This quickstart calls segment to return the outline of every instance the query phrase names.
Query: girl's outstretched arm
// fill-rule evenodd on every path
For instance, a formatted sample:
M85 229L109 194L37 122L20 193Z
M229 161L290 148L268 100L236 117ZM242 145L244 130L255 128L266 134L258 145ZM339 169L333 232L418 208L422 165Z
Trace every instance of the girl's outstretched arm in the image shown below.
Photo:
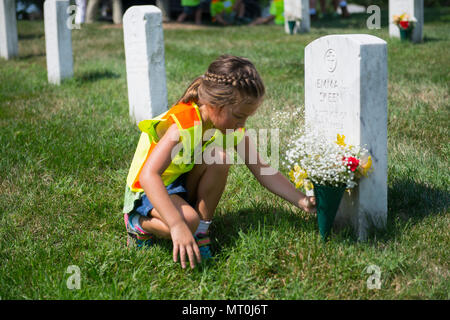
M282 174L277 170L273 168L263 160L257 151L256 146L250 137L247 133L236 148L239 155L242 158L249 169L261 185L273 193L288 201L299 208L307 212L316 212L315 203L315 198L306 196L305 194L296 189L292 183ZM243 146L242 143L246 143Z
M186 263L185 258L187 254L192 268L195 266L195 257L197 257L197 261L201 262L200 252L196 242L189 228L183 218L181 214L176 208L170 198L162 180L161 175L171 163L171 158L172 150L179 142L179 132L175 123L165 131L165 133L154 148L143 167L139 177L140 183L145 193L160 215L169 228L173 244L173 258L176 263L179 255L182 267L185 268Z

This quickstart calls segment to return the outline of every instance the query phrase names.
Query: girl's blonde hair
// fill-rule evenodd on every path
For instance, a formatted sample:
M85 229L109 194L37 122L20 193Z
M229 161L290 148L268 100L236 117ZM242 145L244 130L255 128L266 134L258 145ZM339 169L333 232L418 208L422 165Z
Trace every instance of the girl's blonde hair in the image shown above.
M229 55L223 55L212 62L205 74L195 79L189 86L177 103L187 103L192 101L199 105L204 104L208 104L214 107L232 106L240 103L256 101L262 98L265 93L265 87L254 65L246 58Z

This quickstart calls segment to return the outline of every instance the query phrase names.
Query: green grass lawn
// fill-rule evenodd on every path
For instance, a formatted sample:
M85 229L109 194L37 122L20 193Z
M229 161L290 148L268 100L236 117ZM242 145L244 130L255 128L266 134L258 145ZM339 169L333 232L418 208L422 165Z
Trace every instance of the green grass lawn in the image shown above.
M174 104L194 77L200 75L217 56L227 53L248 57L257 67L266 84L267 96L260 110L247 122L247 128L274 128L273 113L281 110L285 116L279 119L283 146L303 122L302 118L291 118L290 113L304 108L304 47L322 35L345 33L369 33L388 41L389 75L388 114L388 222L386 230L372 233L367 242L358 242L350 229L335 232L327 244L321 243L315 216L308 215L262 188L244 165L233 166L211 230L215 260L193 270L184 270L172 261L172 247L169 241L160 241L148 250L127 250L125 229L121 212L126 175L139 137L139 130L129 118L125 62L122 30L103 23L88 25L73 31L74 78L57 87L47 83L43 21L18 23L20 57L10 61L0 60L0 299L431 299L449 299L450 190L449 159L450 8L425 10L425 43L413 44L387 38L387 10L383 10L382 30L367 30L364 15L356 15L346 21L313 22L311 32L304 35L288 36L278 26L242 27L164 30L169 102ZM81 290L69 290L66 285L69 265L78 265L81 272ZM381 289L367 289L368 265L377 265L381 270Z

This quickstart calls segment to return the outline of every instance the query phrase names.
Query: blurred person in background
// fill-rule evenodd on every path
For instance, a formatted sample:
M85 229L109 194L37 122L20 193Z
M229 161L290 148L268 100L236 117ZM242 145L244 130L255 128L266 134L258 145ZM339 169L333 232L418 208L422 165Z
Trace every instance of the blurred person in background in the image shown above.
M326 4L325 0L319 0L321 12L319 13L317 10L317 1L315 0L310 0L310 15L313 21L314 20L321 19L325 17L327 17ZM347 2L345 1L336 0L332 0L333 7L334 9L333 16L338 16L337 11L338 5L341 9L342 13L342 17L347 18L350 16L347 6Z
M212 0L210 7L210 12L213 23L216 23L224 26L236 24L243 24L249 21L244 17L245 13L245 6L243 0Z
M264 8L263 9L260 17L253 21L250 25L253 26L253 25L268 24L272 22L273 21L277 25L284 25L284 0L272 0L270 3L270 7Z
M110 0L107 2L102 3L105 5L112 4L112 20L114 24L122 24L123 9L123 5L121 0ZM89 0L87 4L86 15L86 23L92 23L96 20L98 12L99 7L102 1L100 0ZM105 6L102 6L103 15L107 14L107 10Z
M75 19L75 23L79 25L85 22L86 14L86 1L88 0L76 0L75 2L77 7Z
M177 22L183 22L189 17L193 15L195 15L195 23L199 26L202 22L202 18L203 12L207 12L208 11L210 6L211 0L181 0L181 4L183 8L183 9L182 13L178 16Z

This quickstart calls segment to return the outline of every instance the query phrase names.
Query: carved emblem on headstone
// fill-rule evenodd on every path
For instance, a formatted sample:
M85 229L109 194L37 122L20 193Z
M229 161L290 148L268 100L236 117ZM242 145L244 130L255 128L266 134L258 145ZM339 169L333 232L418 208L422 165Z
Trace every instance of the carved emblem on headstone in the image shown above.
M331 49L328 49L325 53L324 58L325 64L328 71L328 72L332 73L336 69L337 63L337 59L335 50Z

